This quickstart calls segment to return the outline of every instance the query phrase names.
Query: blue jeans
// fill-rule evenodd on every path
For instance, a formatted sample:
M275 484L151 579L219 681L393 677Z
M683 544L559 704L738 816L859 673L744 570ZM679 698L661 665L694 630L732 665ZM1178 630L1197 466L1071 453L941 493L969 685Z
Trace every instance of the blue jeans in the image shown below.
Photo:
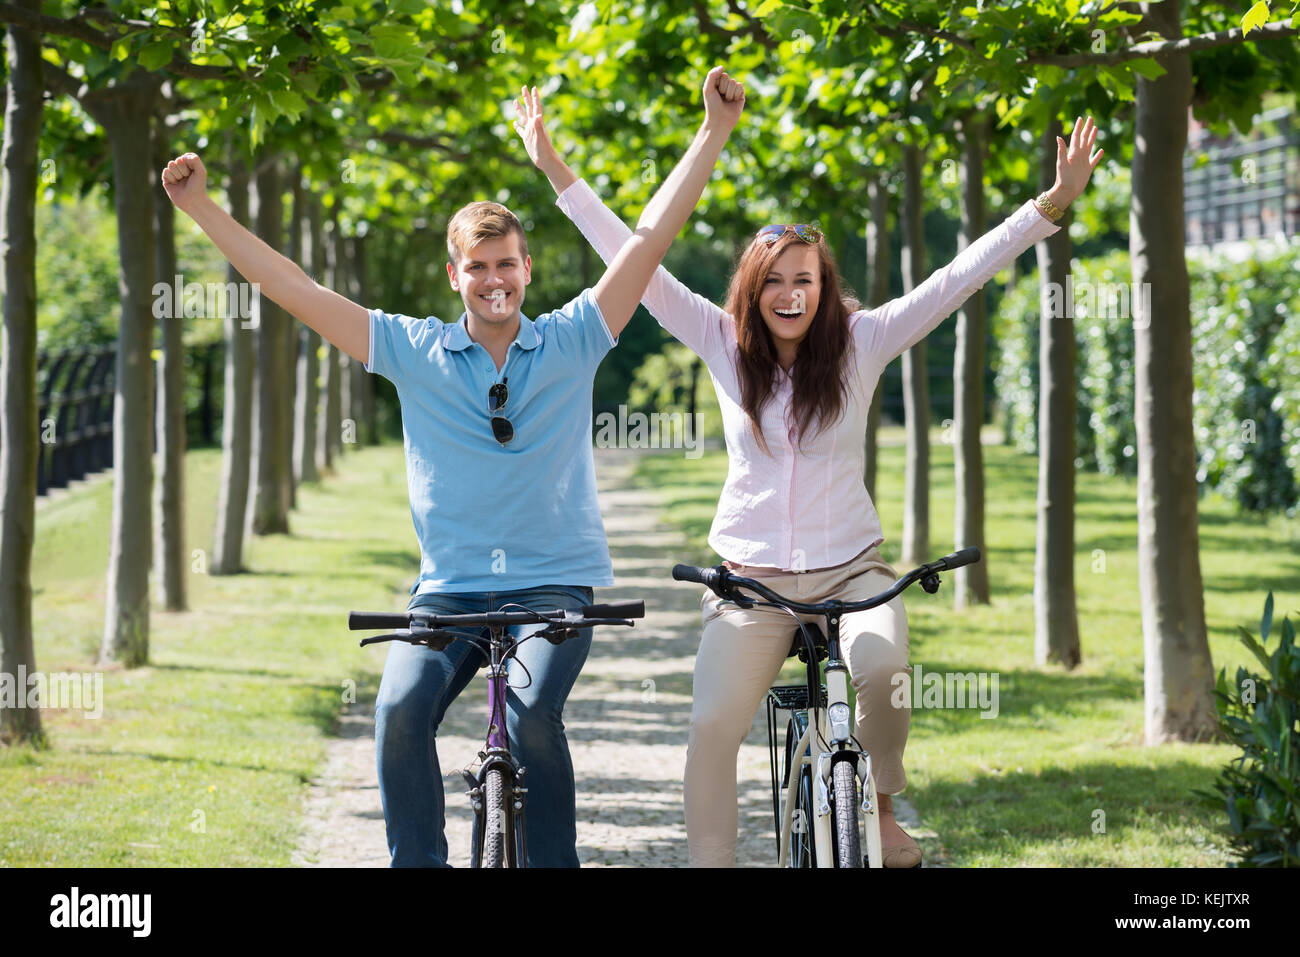
M443 652L394 640L390 645L375 706L378 777L392 866L447 866L448 847L445 833L444 792L434 736L447 708L477 672L484 657L465 641L452 641ZM507 692L507 727L512 755L526 768L527 801L524 819L529 867L577 867L575 781L561 712L587 656L591 645L591 629L584 629L579 636L555 645L540 637L523 643L508 664L509 684L528 686ZM500 592L416 594L408 608L434 614L478 614L495 611L511 601L536 609L575 608L592 603L593 593L589 587L556 585ZM541 625L512 626L515 637L535 632ZM487 721L486 684L481 698L485 732Z

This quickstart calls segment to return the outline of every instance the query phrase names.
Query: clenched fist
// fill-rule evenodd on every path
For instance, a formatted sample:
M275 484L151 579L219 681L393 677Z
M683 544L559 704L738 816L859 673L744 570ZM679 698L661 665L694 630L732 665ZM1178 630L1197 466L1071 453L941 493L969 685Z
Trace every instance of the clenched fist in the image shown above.
M169 162L162 174L162 183L169 198L177 208L187 212L199 200L206 196L207 172L197 153L190 152L182 155Z

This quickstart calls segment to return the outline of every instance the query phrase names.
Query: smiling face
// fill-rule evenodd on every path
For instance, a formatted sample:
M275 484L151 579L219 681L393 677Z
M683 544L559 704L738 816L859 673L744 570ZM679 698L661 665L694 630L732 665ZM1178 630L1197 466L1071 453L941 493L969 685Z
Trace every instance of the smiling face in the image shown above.
M798 345L806 336L818 309L821 293L821 271L817 247L803 242L796 242L786 247L774 260L763 282L759 297L759 310L765 325L772 335L779 354L788 354L791 358Z
M463 251L458 263L447 263L447 269L452 288L460 293L466 312L477 322L488 328L506 326L518 320L525 295L525 288L531 281L531 259L523 253L517 235L512 234L484 240Z

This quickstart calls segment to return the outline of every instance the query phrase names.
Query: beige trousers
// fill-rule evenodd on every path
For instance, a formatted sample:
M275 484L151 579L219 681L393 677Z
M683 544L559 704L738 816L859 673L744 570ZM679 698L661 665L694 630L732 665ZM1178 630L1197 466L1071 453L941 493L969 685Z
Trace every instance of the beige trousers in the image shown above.
M702 602L704 629L694 671L693 705L684 782L684 803L691 866L734 867L738 824L737 755L769 688L785 661L797 626L791 613L769 608L741 609L706 590ZM900 792L907 783L902 761L910 720L910 709L893 707L890 700L899 672L910 676L908 624L900 596L877 608L845 615L841 623L841 651L856 693L855 736L871 757L879 794ZM887 589L898 577L873 546L842 566L800 573L741 568L735 573L755 579L783 596L810 604L835 598L848 601L867 599ZM827 627L823 617L800 615L801 620Z

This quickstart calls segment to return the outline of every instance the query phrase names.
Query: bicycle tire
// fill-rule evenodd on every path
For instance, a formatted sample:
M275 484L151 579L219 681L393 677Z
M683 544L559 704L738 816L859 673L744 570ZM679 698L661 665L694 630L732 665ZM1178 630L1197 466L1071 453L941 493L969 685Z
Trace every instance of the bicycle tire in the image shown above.
M503 868L509 866L506 859L508 842L512 840L513 832L508 801L505 770L499 767L489 768L485 777L484 792L484 840L482 868Z
M858 823L858 803L855 764L852 760L839 760L832 765L833 809L836 837L835 846L837 858L836 866L842 868L862 868L863 862Z
M811 868L816 867L813 794L811 773L807 767L798 766L799 782L795 792L795 804L787 863L790 868ZM796 766L796 756L792 753L800 737L800 729L793 719L788 722L785 755L785 772L783 776L783 787L788 785L791 773Z

